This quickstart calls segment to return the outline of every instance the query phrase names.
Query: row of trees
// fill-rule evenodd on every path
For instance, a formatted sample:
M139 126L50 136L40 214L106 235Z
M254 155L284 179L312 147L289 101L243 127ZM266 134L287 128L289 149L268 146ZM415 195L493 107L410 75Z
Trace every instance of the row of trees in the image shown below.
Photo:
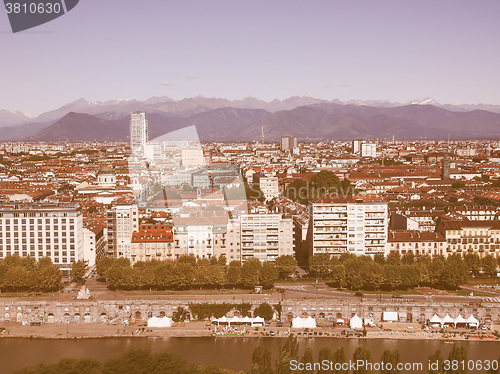
M28 290L43 291L53 291L58 290L62 277L61 271L54 265L49 257L42 258L38 261L32 257L20 257L16 255L12 256L8 255L0 263L0 289L3 291L11 291L15 292Z
M75 359L65 358L56 363L45 363L16 372L16 374L125 374L163 374L167 373L172 374L236 374L235 372L220 368L214 365L207 366L199 365L192 365L187 363L177 355L166 352L152 353L147 350L127 350L117 357L109 359L102 363L93 359Z
M299 357L299 345L296 337L290 336L282 348L274 365L271 353L268 347L260 345L253 351L252 366L247 374L290 374L294 373L307 374L371 374L375 372L369 365L358 365L352 371L348 370L349 366L344 347L340 347L333 352L329 347L324 347L320 350L316 360L313 349L308 346L301 357ZM428 361L422 364L422 369L431 374L467 374L468 355L467 348L458 344L454 344L447 358L451 362L455 361L459 363L463 361L465 365L446 365L441 351L436 352L428 357ZM361 362L373 363L377 362L381 367L380 374L388 374L408 372L408 370L398 370L398 364L402 364L401 357L399 350L384 349L379 361L374 360L371 351L366 347L359 345L354 352L350 361L354 363ZM490 369L484 366L483 371L488 374L500 374L500 369L495 365L490 365ZM330 364L322 367L318 365L325 361Z
M425 256L416 257L412 254L407 254L401 257L399 252L393 251L386 258L382 255L377 255L373 258L366 256L358 256L350 254L342 254L339 258L326 254L315 254L308 259L309 273L319 279L324 279L333 283L337 286L353 289L379 290L384 289L388 290L407 289L418 286L443 286L454 290L460 285L467 282L470 274L474 272L476 260L470 262L470 256L463 258L458 254L452 255L446 258L439 256L432 258ZM496 267L496 260L490 255L478 262L483 264L483 270L487 269L488 274L494 274Z
M226 259L223 255L219 258L213 257L209 259L197 259L191 255L184 255L175 260L139 262L132 266L129 260L124 258L115 259L103 258L98 261L96 269L99 276L107 279L111 288L131 290L143 288L156 289L186 289L194 287L205 288L220 288L224 286L251 288L260 285L271 289L278 278L286 278L295 272L297 263L292 256L280 256L275 263L267 262L263 263L255 258L248 259L242 264L238 261L233 261L226 265Z

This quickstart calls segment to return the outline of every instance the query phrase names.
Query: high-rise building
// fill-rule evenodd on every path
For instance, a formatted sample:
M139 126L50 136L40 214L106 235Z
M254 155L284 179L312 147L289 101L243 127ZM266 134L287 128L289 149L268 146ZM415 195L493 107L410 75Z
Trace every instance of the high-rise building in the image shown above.
M280 213L273 213L269 214L241 214L241 230L241 260L244 261L249 258L255 257L262 261L273 261L278 257L282 255L294 255L294 244L293 221L291 217Z
M50 257L53 263L63 271L70 271L72 263L84 259L83 225L81 207L55 204L33 204L19 205L0 205L0 260L9 255L18 255L22 257L30 256L38 260L44 257Z
M287 151L292 152L296 147L297 149L297 137L295 136L282 136L281 139L281 148L283 151Z
M130 126L130 144L131 148L134 153L143 154L145 149L146 144L148 141L148 122L146 118L145 113L141 112L131 113Z
M353 140L352 145L352 153L355 154L360 154L361 150L361 145L366 142L365 141L360 139L355 139L357 140Z
M387 226L388 204L379 197L370 195L362 196L325 196L312 202L309 228L312 241L312 254L327 253L338 255L346 252L358 255L373 255L379 253L384 254L387 240Z
M375 143L362 143L361 146L361 152L360 150L361 157L366 157L375 158L377 155L377 148Z
M108 250L107 256L116 258L123 257L130 258L130 250L132 235L133 232L138 231L139 221L137 205L133 204L134 205L118 205L114 207L107 214Z
M442 166L441 175L441 179L450 179L451 175L451 161L448 155L444 155L446 156L441 160Z

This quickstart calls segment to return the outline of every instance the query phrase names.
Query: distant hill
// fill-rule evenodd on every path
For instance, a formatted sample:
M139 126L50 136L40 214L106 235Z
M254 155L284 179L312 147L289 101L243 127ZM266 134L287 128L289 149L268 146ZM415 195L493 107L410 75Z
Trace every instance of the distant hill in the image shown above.
M500 138L500 114L479 110L468 112L453 112L430 105L410 105L386 108L355 105L343 105L327 103L300 107L287 111L280 111L242 130L239 135L240 140L250 140L259 139L262 129L264 129L265 139L276 141L284 134L294 135L303 140L350 140L358 138L390 138L394 135L396 139L445 139L449 136L454 139Z
M469 139L500 138L500 114L479 110L468 112L453 112L430 105L408 105L397 107L372 107L368 106L322 103L303 106L289 110L272 113L259 109L220 108L193 114L187 117L168 115L161 113L146 113L149 125L149 134L151 139L188 126L196 126L201 141L249 141L260 140L263 128L266 141L278 141L282 135L295 135L301 140L342 140L384 138L409 139L446 139L449 135L451 139ZM29 140L48 141L124 141L129 138L129 115L115 120L112 114L107 118L72 112L53 124L33 135Z

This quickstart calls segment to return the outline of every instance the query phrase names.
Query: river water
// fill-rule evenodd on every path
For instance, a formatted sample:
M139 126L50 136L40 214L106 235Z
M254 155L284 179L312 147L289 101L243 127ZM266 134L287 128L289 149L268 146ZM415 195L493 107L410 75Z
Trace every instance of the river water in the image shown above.
M266 338L209 337L190 338L110 338L67 340L56 340L9 338L0 338L0 373L7 374L22 368L45 362L54 362L64 357L79 358L92 358L102 361L118 355L128 349L149 349L153 352L167 351L177 354L190 363L201 364L214 364L226 369L247 371L250 367L253 349L261 343L269 347L275 360L285 338L272 337ZM356 347L360 344L370 348L375 362L379 362L384 348L399 349L403 363L423 362L424 366L424 373L427 373L427 357L439 349L446 358L452 346L443 341L375 339L323 338L300 338L301 353L307 346L313 348L316 357L321 347L328 346L333 350L344 345L347 358L351 358ZM464 341L458 343L468 348L469 359L478 360L498 360L500 353L500 341ZM479 373L486 371L473 371Z

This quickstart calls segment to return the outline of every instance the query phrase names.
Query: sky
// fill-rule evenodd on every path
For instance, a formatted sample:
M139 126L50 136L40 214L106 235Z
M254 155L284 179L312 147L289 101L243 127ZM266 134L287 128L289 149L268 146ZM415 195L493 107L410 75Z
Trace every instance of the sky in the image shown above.
M500 104L500 1L424 0L419 1L381 0L251 0L81 0L74 9L62 17L33 29L12 34L5 9L0 9L0 109L18 110L31 115L54 109L82 97L92 101L123 99L143 100L155 96L166 96L176 99L198 96L238 99L251 96L267 101L295 96L310 96L323 99L387 100L404 103L423 97L430 97L443 104Z

